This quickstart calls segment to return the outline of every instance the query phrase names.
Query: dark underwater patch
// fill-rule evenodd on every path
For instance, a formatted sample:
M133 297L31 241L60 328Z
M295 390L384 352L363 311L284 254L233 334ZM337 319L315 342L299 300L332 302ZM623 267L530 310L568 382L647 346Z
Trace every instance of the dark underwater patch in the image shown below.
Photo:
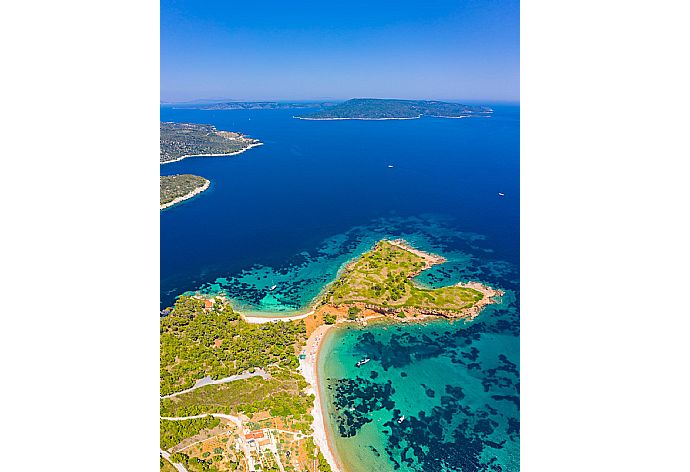
M384 408L390 410L394 407L394 403L390 398L394 391L391 382L383 383L376 383L360 377L353 379L327 379L327 388L334 391L334 405L336 409L336 419L341 437L350 437L355 435L363 425L372 421L371 413Z

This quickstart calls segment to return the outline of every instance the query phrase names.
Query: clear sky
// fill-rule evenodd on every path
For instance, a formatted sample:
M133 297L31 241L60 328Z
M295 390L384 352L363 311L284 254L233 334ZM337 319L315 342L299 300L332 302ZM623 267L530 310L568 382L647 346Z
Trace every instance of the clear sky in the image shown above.
M441 99L487 102L519 102L519 2L515 0L397 0L344 1L324 0L318 2L280 1L187 1L161 0L161 101L184 101L201 99L274 100L346 99L355 97Z

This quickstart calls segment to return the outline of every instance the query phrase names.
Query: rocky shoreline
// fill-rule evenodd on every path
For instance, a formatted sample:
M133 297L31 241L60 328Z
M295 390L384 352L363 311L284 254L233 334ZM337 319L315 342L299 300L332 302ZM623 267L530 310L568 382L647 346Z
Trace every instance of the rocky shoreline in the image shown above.
M160 210L168 208L191 198L201 193L209 188L210 184L209 180L205 179L205 184L202 186L197 188L185 195L176 198L170 202L166 203L167 204L160 205Z

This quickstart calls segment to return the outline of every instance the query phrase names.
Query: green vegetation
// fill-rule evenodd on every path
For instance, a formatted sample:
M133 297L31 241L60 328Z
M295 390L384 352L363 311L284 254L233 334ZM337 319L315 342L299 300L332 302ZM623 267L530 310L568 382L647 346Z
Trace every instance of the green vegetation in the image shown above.
M421 288L410 279L426 267L424 258L384 240L379 242L372 250L364 254L347 268L329 289L324 298L324 303L341 304L363 303L396 312L407 309L414 311L441 313L459 313L465 308L469 308L483 298L483 294L471 288L453 286L434 289Z
M172 398L162 399L160 415L166 417L179 417L210 413L236 414L243 413L249 416L260 411L268 411L273 416L286 418L291 417L295 423L295 428L308 433L313 418L307 413L313 406L314 396L301 393L307 386L307 382L298 373L285 369L273 368L269 380L258 377L216 385L208 385Z
M212 465L216 456L208 459L203 459L194 457L190 457L186 454L179 452L171 455L171 458L174 462L183 464L188 471L189 472L220 472L220 469Z
M177 472L174 466L167 460L160 456L160 472Z
M331 468L327 461L326 460L321 450L320 449L317 456L317 460L318 468L319 472L331 472Z
M164 176L160 176L160 205L164 205L171 202L177 198L182 197L189 194L195 190L201 188L209 182L208 180L202 177L190 174L178 174L180 175Z
M348 319L351 320L356 320L358 316L361 311L358 307L354 306L348 308Z
M164 449L168 449L180 443L183 439L194 436L204 429L210 429L220 425L220 420L212 417L204 417L204 418L174 421L160 419L160 446Z
M299 118L316 119L378 119L417 118L423 116L449 117L486 116L493 112L489 107L471 106L454 103L435 101L412 100L376 99L352 99L310 114L298 116Z
M189 108L207 110L244 110L269 109L273 110L278 109L292 109L319 108L326 106L333 105L333 103L326 102L320 103L312 103L302 102L298 103L290 102L241 102L224 102L205 104L190 105L185 108Z
M331 325L336 323L336 316L329 313L324 313L323 317L325 325Z
M317 460L317 467L319 472L331 472L331 468L320 449L317 448L314 442L312 437L308 437L305 441L305 446L307 458L310 462L311 461Z
M228 303L216 298L212 308L204 310L204 300L183 296L177 300L171 314L160 319L160 380L161 396L191 388L197 381L207 375L215 380L259 368L274 366L293 369L299 365L297 354L300 345L306 340L306 329L303 321L257 324L250 324L241 320Z
M241 151L253 144L259 143L254 139L248 138L238 133L219 131L212 125L160 122L160 162L163 163L176 160L185 156L196 155L221 155L230 154Z

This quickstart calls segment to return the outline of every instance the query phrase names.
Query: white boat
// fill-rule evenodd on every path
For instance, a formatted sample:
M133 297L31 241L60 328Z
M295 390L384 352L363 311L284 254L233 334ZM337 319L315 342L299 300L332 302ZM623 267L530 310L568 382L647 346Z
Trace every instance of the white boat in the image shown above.
M369 362L370 360L371 359L367 357L359 361L354 365L357 367L359 367Z
M388 168L392 168L395 166L391 165L388 165Z
M269 290L272 291L278 286L274 284L274 285L271 286Z
M403 415L397 420L398 424L401 424L405 419L405 415Z
M504 193L500 192L497 194L500 196L504 196Z

